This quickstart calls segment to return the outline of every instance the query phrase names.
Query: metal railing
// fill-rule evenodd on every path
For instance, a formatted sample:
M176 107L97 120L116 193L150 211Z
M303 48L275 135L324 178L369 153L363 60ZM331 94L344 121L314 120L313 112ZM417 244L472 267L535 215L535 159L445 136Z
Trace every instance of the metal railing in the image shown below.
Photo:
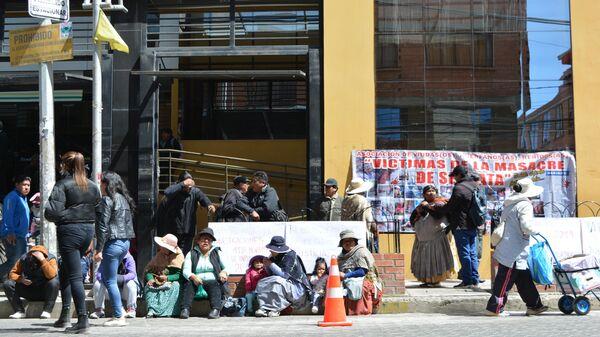
M197 186L210 198L213 203L219 203L222 195L229 189L233 187L233 177L240 175L251 176L256 170L265 171L269 177L269 184L276 189L282 205L288 214L290 218L299 219L302 213L302 209L306 209L307 175L305 167L281 163L272 163L243 158L224 156L205 153L165 149L160 149L158 153L159 169L159 192L163 192L165 188L177 182L180 174L186 171L192 175Z

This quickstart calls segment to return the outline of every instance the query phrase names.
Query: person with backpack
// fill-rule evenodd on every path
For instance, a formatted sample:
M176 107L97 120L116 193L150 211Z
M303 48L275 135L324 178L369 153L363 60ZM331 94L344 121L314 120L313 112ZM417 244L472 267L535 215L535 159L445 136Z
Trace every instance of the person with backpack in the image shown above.
M244 213L249 215L252 221L287 221L287 216L281 207L277 193L275 189L269 185L268 181L269 181L268 175L263 171L258 171L253 174L248 192L237 201L236 208Z
M452 232L455 240L461 266L459 278L463 281L454 288L478 288L479 284L479 275L478 271L479 261L477 254L477 228L481 225L484 220L485 212L485 197L482 198L482 192L483 188L478 184L468 172L467 168L459 165L453 168L450 176L454 178L455 182L451 197L445 206L438 208L434 208L426 206L434 217L440 218L446 216L448 220L449 224L446 228L446 232Z

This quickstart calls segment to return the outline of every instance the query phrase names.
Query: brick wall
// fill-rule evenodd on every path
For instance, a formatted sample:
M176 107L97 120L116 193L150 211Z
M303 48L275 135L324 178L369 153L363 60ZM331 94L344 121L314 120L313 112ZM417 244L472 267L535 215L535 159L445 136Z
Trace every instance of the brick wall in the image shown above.
M405 293L404 254L373 254L376 262L377 267L384 284L384 295L397 295ZM245 293L244 282L244 277L241 275L233 275L228 278L230 290L234 297L243 297Z
M404 254L397 254L373 254L374 256L379 273L384 285L384 296L405 294L405 286L404 261Z

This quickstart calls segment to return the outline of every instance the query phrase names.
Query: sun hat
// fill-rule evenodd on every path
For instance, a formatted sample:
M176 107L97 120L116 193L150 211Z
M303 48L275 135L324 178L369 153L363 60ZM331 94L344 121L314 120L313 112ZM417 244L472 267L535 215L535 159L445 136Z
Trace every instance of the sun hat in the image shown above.
M533 181L529 178L525 178L518 180L515 184L513 188L513 192L510 196L505 199L508 200L514 200L524 198L529 198L538 196L543 193L544 189L543 187L535 185Z
M362 193L366 192L371 189L374 185L372 182L361 180L363 179L357 178L351 180L350 184L346 190L346 194L350 194L348 195Z
M290 248L286 245L285 238L284 238L280 236L273 236L270 242L270 243L265 247L271 251L278 253L285 253L290 251Z
M174 253L180 253L181 251L179 247L178 246L178 240L176 236L172 234L166 234L165 236L161 237L158 236L154 237L154 241L160 246Z
M217 241L217 240L214 235L214 232L212 228L207 227L207 228L202 229L201 231L197 233L195 237L195 241L197 241L202 235L206 235L211 237L212 241Z
M340 237L339 243L338 247L342 247L342 241L345 239L351 238L356 240L358 243L359 239L358 236L351 230L346 229L346 230L341 231L339 235Z

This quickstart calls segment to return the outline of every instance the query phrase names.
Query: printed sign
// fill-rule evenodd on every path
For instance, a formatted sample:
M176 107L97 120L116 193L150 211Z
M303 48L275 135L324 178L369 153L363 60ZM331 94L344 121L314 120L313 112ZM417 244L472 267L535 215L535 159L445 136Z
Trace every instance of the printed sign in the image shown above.
M366 194L372 205L373 214L381 232L412 232L413 228L409 220L411 213L422 200L422 188L427 185L435 185L442 196L449 198L452 193L454 182L449 175L453 167L460 165L468 167L480 177L480 181L486 188L490 218L496 211L501 209L505 197L511 194L511 186L519 179L529 177L538 185L544 187L544 193L533 201L536 217L560 217L569 216L569 210L573 209L576 198L575 160L572 154L565 151L530 153L484 153L449 151L368 150L370 151L352 151L353 177L373 182L375 186Z
M30 16L45 19L50 19L64 21L69 21L69 0L28 0L28 12Z
M279 235L286 238L286 244L298 254L303 261L308 273L312 272L316 258L321 257L325 258L328 264L332 255L337 256L341 250L338 246L340 232L345 229L353 230L360 238L366 238L366 227L364 222L344 221L321 222L317 221L296 221L292 222L255 222L249 223L221 222L209 223L209 227L213 229L216 239L215 245L220 246L227 261L227 268L230 274L245 274L250 260L255 255L269 255L269 251L265 246L269 243L272 236ZM364 244L365 240L359 240L359 244Z
M9 31L10 62L11 66L20 66L44 62L62 60L68 60L73 58L72 49L72 24L69 22L43 26L38 26L30 28Z

